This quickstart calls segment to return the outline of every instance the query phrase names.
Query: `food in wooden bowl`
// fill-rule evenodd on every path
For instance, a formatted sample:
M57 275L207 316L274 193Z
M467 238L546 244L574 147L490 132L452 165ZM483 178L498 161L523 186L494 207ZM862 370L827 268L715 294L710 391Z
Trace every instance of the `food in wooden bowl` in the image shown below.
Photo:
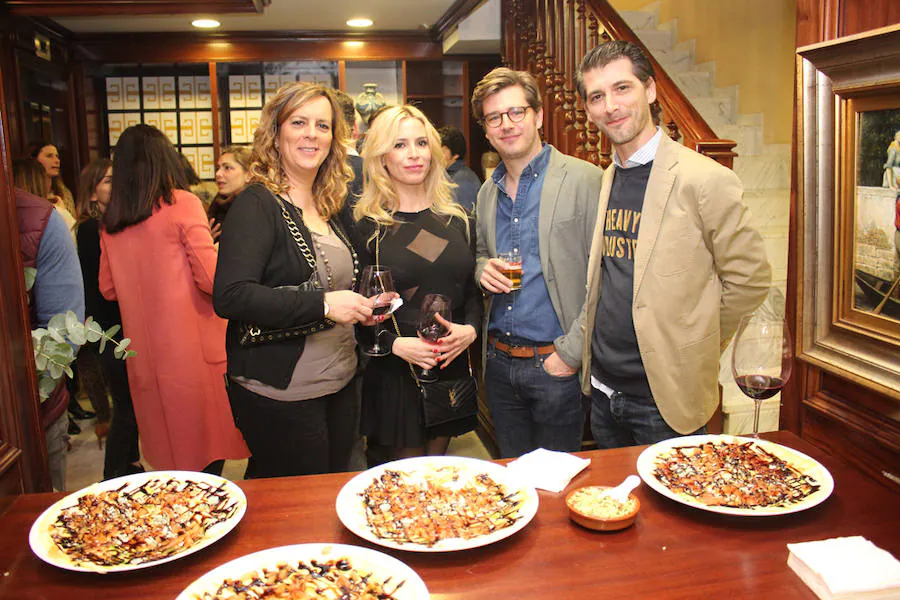
M613 531L623 529L633 524L640 509L640 502L634 494L630 494L625 502L621 502L606 493L612 488L605 486L586 486L572 491L567 495L566 500L570 518L581 526L594 530L605 531Z

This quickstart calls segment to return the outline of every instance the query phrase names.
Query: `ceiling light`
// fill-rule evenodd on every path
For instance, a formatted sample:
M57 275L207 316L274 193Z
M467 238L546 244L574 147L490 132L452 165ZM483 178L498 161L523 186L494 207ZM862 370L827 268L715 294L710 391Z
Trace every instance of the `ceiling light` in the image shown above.
M191 23L195 28L204 29L212 29L220 27L221 23L214 19L202 18L200 19L196 19Z
M346 24L350 27L356 27L360 28L371 27L373 24L373 20L366 18L354 18L346 21Z

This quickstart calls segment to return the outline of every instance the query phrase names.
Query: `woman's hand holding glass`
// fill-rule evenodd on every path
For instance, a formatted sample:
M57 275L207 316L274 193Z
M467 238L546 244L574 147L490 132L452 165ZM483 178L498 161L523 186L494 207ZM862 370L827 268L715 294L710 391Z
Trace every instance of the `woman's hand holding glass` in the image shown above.
M436 315L436 320L444 327L449 330L449 334L439 339L436 343L430 345L437 350L437 360L441 365L441 369L445 368L450 363L475 341L477 335L477 331L473 326L454 323L444 318L440 315Z
M365 326L374 325L373 314L374 300L349 290L328 291L323 297L329 308L327 318L340 324L359 324Z
M392 353L407 362L417 366L425 370L432 369L438 365L437 354L435 351L435 345L419 337L399 337L394 340L391 350Z

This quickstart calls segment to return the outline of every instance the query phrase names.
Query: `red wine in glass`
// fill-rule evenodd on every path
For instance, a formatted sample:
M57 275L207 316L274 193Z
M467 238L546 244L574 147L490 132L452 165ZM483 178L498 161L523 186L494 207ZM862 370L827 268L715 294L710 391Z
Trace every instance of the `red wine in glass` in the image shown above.
M757 400L764 400L772 397L780 391L784 386L786 382L777 376L758 375L742 375L734 378L736 383L743 393L752 399Z
M793 359L793 348L790 334L786 322L774 314L770 306L765 304L756 311L746 316L741 320L735 339L732 358L732 373L736 383L743 393L754 401L753 437L758 438L760 413L763 400L773 397L783 388L791 375Z
M451 308L449 298L441 294L427 294L423 300L417 326L418 335L429 342L435 343L441 338L450 334L449 328L442 324L436 317L439 315L448 322L451 320ZM422 369L417 378L422 382L433 382L438 380L437 374L430 369Z
M371 265L364 268L360 281L360 294L374 300L373 314L377 316L390 313L391 301L394 295L394 287L391 270ZM377 322L374 326L374 343L362 347L362 353L371 356L384 356L389 354L389 349L380 344L381 324Z

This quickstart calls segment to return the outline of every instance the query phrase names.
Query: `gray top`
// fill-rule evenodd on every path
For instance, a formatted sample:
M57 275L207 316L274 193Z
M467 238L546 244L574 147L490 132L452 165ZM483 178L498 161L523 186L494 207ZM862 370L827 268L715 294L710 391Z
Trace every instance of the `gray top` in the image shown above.
M357 366L356 345L353 326L338 324L333 328L308 336L301 356L295 366L291 380L286 389L279 389L248 378L237 377L232 378L249 391L274 400L291 401L319 398L337 392L347 385L355 374ZM325 261L326 257L333 272L334 288L338 290L350 289L352 285L353 263L349 250L332 230L328 235L312 234L314 241L312 248L315 252L319 279L326 291L333 291L328 288Z

